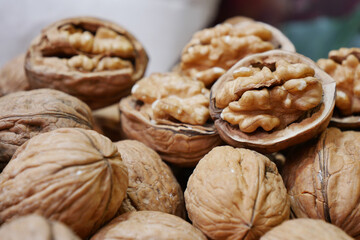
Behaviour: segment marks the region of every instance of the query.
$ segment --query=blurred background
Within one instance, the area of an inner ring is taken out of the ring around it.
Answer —
[[[0,68],[13,57],[25,52],[32,39],[40,33],[41,29],[53,22],[66,17],[83,16],[92,16],[107,19],[122,25],[137,37],[144,45],[150,57],[147,73],[168,71],[178,61],[182,49],[196,31],[206,27],[211,27],[230,17],[240,15],[250,17],[273,25],[283,31],[294,44],[299,52],[315,60],[322,57],[326,57],[330,50],[342,47],[360,47],[360,0],[220,0],[90,0],[20,0],[14,1],[0,0],[0,27],[2,31],[0,38]]]

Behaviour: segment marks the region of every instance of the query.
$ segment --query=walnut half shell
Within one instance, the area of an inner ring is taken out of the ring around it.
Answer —
[[[317,66],[313,61],[302,55],[295,53],[279,50],[275,50],[252,55],[241,60],[237,63],[212,86],[210,97],[210,113],[215,122],[215,126],[223,140],[231,145],[239,147],[247,147],[265,153],[275,152],[307,140],[320,133],[326,128],[330,121],[334,107],[335,81]]]

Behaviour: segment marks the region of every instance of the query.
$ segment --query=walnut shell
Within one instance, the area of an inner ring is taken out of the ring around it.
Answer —
[[[301,218],[305,217],[309,218],[322,219],[339,227],[356,239],[360,239],[360,216],[359,212],[360,208],[360,192],[359,188],[360,182],[360,161],[357,159],[360,154],[360,133],[353,131],[346,131],[342,132],[336,128],[328,128],[319,138],[297,147],[289,153],[282,173],[290,198],[292,212],[295,217]]]
[[[127,196],[123,202],[120,210],[121,214],[130,211],[135,211],[150,210],[163,212],[176,215],[185,218],[185,210],[183,194],[180,186],[169,167],[164,163],[156,152],[139,141],[131,140],[124,140],[115,143],[124,163],[128,167],[129,185],[127,191]]]
[[[29,89],[29,85],[27,77],[26,77],[24,68],[25,54],[22,54],[18,56],[9,61],[1,70],[0,68],[0,97],[7,94],[18,91],[28,90]]]
[[[56,221],[49,220],[43,217],[38,215],[34,214],[20,217],[10,222],[3,224],[0,228],[0,235],[2,240],[80,240],[68,227],[60,222]]]
[[[78,99],[60,91],[48,89],[38,89],[40,90],[22,91],[9,94],[0,98],[0,171],[7,164],[18,147],[22,145],[27,140],[40,133],[47,132],[58,128],[67,127],[75,127],[87,129],[92,129],[93,123],[92,115],[88,106]]]
[[[261,237],[260,240],[286,240],[290,239],[303,240],[310,240],[308,239],[317,240],[349,240],[353,239],[344,232],[339,228],[333,225],[321,220],[307,219],[292,219],[284,222],[280,225],[274,228]]]
[[[122,135],[121,137],[120,112],[118,106],[118,104],[113,104],[113,105],[100,109],[93,111],[93,115],[95,124],[94,128],[97,127],[97,131],[102,134],[111,139],[113,142],[118,141],[123,139]]]
[[[128,183],[127,169],[123,163],[115,145],[107,138],[92,130],[86,130],[78,128],[62,128],[33,137],[19,148],[0,176],[0,224],[14,218],[32,213],[36,213],[52,220],[57,220],[63,222],[82,238],[85,238],[95,231],[103,224],[113,218],[117,212],[125,196]]]
[[[102,19],[87,17],[78,17],[58,21],[45,28],[38,37],[33,40],[28,50],[25,62],[25,68],[30,84],[31,88],[53,88],[66,92],[79,98],[85,102],[93,109],[104,107],[116,102],[122,97],[128,95],[133,84],[143,76],[148,62],[147,54],[140,42],[130,33],[127,30],[116,24]]]
[[[94,235],[90,240],[99,240],[122,239],[144,240],[148,239],[169,240],[173,239],[192,240],[206,240],[206,238],[200,231],[184,220],[176,216],[162,212],[152,211],[140,211],[136,212],[132,212],[126,213],[116,218]]]
[[[211,239],[244,239],[246,240],[257,239],[272,228],[289,218],[290,212],[290,205],[286,190],[281,177],[277,170],[276,165],[263,155],[251,150],[238,148],[238,149],[228,146],[217,147],[212,150],[200,160],[189,179],[185,195],[186,208],[189,216],[195,227],[197,227]]]
[[[295,53],[279,50],[274,50],[263,53],[251,55],[241,60],[237,63],[212,86],[210,96],[210,113],[215,122],[215,126],[223,140],[229,144],[238,147],[247,147],[263,153],[272,153],[305,141],[320,133],[326,128],[330,121],[334,107],[335,83],[333,79],[316,65],[313,61],[302,55]],[[231,108],[240,109],[239,115],[233,115],[235,121],[238,117],[243,121],[237,126],[223,119]],[[270,76],[278,74],[274,79]],[[292,78],[298,75],[299,79]]]

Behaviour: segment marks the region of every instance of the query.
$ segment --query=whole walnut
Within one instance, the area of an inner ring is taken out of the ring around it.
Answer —
[[[87,105],[78,99],[60,91],[48,89],[38,89],[40,90],[22,91],[9,94],[0,98],[0,172],[10,159],[18,147],[22,145],[24,142],[40,133],[47,132],[58,128],[67,127],[74,127],[88,129],[93,129],[93,120],[91,111]]]
[[[328,128],[320,137],[298,147],[287,154],[286,162],[282,173],[290,198],[292,213],[296,218],[307,218],[322,219],[339,227],[356,239],[360,239],[360,187],[360,163],[359,159],[360,153],[360,133],[353,131],[345,131],[343,132],[336,128]]]
[[[75,17],[57,21],[43,29],[40,35],[35,38],[29,47],[25,61],[25,69],[29,82],[31,88],[51,88],[61,90],[79,98],[88,104],[93,110],[110,105],[117,102],[124,96],[128,95],[134,83],[144,75],[148,61],[147,53],[142,45],[129,31],[115,23],[101,19],[92,17]]]
[[[77,128],[63,128],[41,134],[30,139],[18,149],[9,163],[0,175],[0,224],[20,216],[36,213],[52,220],[57,220],[66,224],[78,235],[82,238],[87,237],[105,223],[114,217],[121,205],[122,201],[125,197],[128,184],[128,177],[127,170],[115,145],[107,138],[94,131]]]
[[[56,221],[49,220],[39,215],[33,214],[21,217],[20,217],[4,224],[0,228],[0,232],[1,240],[80,240],[80,238],[73,233],[68,227],[60,222]]]
[[[24,68],[25,54],[22,54],[12,59],[1,69],[0,70],[0,97],[7,94],[18,91],[27,90],[29,89],[29,85],[27,77],[26,77]]]
[[[262,240],[290,240],[288,239],[305,240],[349,240],[354,239],[349,236],[343,231],[339,228],[333,225],[321,220],[307,219],[292,219],[284,222],[278,226],[272,229],[259,239]]]
[[[173,215],[156,211],[140,211],[136,212],[128,212],[114,219],[108,224],[97,232],[90,240],[102,240],[121,239],[144,240],[150,239],[165,240],[175,240],[179,239],[186,240],[206,240],[206,237],[197,229],[183,219]]]
[[[212,239],[242,239],[247,240],[258,239],[265,233],[285,220],[289,218],[290,212],[290,205],[284,184],[280,175],[277,170],[276,165],[263,155],[251,150],[239,148],[234,148],[230,146],[217,147],[212,150],[200,160],[189,180],[185,193],[185,202],[189,217],[195,226]]]
[[[185,218],[185,210],[183,194],[180,186],[169,167],[164,163],[156,152],[139,141],[131,140],[124,140],[115,143],[125,165],[127,166],[129,179],[129,185],[127,191],[127,195],[121,206],[120,212],[137,211],[147,210],[160,211],[176,215]]]

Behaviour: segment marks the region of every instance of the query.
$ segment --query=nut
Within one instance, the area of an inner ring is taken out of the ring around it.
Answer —
[[[122,157],[124,164],[128,167],[129,182],[129,186],[127,190],[127,196],[123,202],[120,210],[121,214],[130,211],[137,211],[150,210],[163,212],[176,215],[185,218],[185,211],[183,193],[179,185],[170,168],[164,163],[156,152],[139,141],[131,140],[125,140],[115,143]]]
[[[261,237],[260,240],[286,240],[290,239],[305,240],[311,239],[324,240],[349,240],[353,239],[340,229],[333,225],[325,222],[321,220],[307,219],[295,219],[293,220],[289,220],[284,222],[280,225],[274,228]]]
[[[172,239],[195,240],[206,240],[206,238],[200,231],[184,220],[176,216],[162,212],[152,211],[140,211],[138,212],[130,212],[122,215],[116,218],[94,235],[90,240],[99,240],[122,239],[154,239],[163,240]]]
[[[181,58],[180,71],[189,76],[203,82],[208,88],[223,74],[239,60],[249,55],[279,48],[284,50],[295,51],[295,49],[291,42],[278,30],[271,26],[263,23],[254,21],[248,18],[240,18],[233,18],[212,28],[205,29],[195,33],[190,41],[183,50]]]
[[[331,123],[335,126],[346,128],[356,128],[360,126],[360,119],[357,115],[360,111],[360,64],[360,48],[342,48],[338,50],[329,51],[329,59],[319,59],[317,63],[323,70],[333,77],[336,82],[336,92],[335,111]]]
[[[353,131],[346,131],[342,132],[336,128],[329,128],[319,138],[298,147],[288,155],[283,171],[283,176],[290,198],[292,212],[295,217],[305,217],[318,219],[322,219],[339,227],[352,236],[359,239],[360,231],[360,225],[358,219],[360,218],[359,209],[360,192],[358,188],[360,181],[358,177],[360,173],[360,162],[356,159],[360,151],[360,133]]]
[[[80,240],[68,227],[60,222],[56,221],[49,220],[45,218],[38,215],[32,214],[14,220],[1,226],[0,231],[0,235],[2,240],[22,240],[26,239],[47,240]]]
[[[91,130],[86,130],[78,128],[62,128],[33,137],[19,148],[0,176],[0,224],[17,217],[33,213],[39,214],[47,218],[63,222],[82,238],[88,237],[103,224],[113,218],[119,209],[125,196],[128,183],[128,174],[115,145],[107,138]]]
[[[29,89],[29,85],[23,66],[24,66],[25,54],[21,54],[8,62],[0,71],[0,97],[7,94],[18,91],[27,90]]]
[[[269,52],[249,56],[241,60],[236,64],[214,84],[211,90],[210,107],[210,112],[220,136],[231,145],[239,147],[247,147],[265,153],[275,152],[309,139],[324,130],[329,123],[334,106],[335,83],[330,76],[317,67],[313,61],[299,54],[279,50],[267,51]]]
[[[185,195],[186,208],[189,216],[195,227],[197,227],[211,239],[257,239],[267,231],[289,218],[290,212],[290,205],[286,190],[281,177],[277,170],[275,164],[266,157],[254,151],[239,148],[237,149],[230,146],[217,147],[212,150],[200,160],[189,179]]]
[[[34,40],[28,50],[25,62],[25,68],[31,88],[53,88],[66,92],[79,98],[85,102],[93,109],[104,107],[116,102],[124,96],[128,95],[133,84],[144,75],[148,60],[146,52],[140,43],[128,31],[114,23],[109,22],[101,19],[85,17],[79,17],[58,21],[49,26],[42,31],[41,35]]]
[[[122,140],[120,124],[120,113],[118,108],[118,104],[113,104],[113,105],[100,109],[93,111],[93,115],[95,123],[94,129],[95,128],[100,133],[111,139],[114,142],[121,140]]]
[[[38,89],[40,90],[22,91],[9,94],[0,98],[0,169],[1,171],[19,146],[32,137],[40,133],[47,132],[58,128],[67,127],[75,127],[87,129],[92,129],[93,123],[92,115],[88,106],[78,99],[60,91],[48,89]]]
[[[120,106],[122,130],[125,137],[140,141],[158,152],[163,160],[184,166],[194,166],[198,161],[202,157],[213,147],[218,145],[222,142],[215,130],[212,122],[208,121],[209,115],[208,107],[209,103],[208,97],[209,92],[201,82],[192,80],[177,73],[155,73],[141,80],[133,87],[131,96],[121,100]]]

